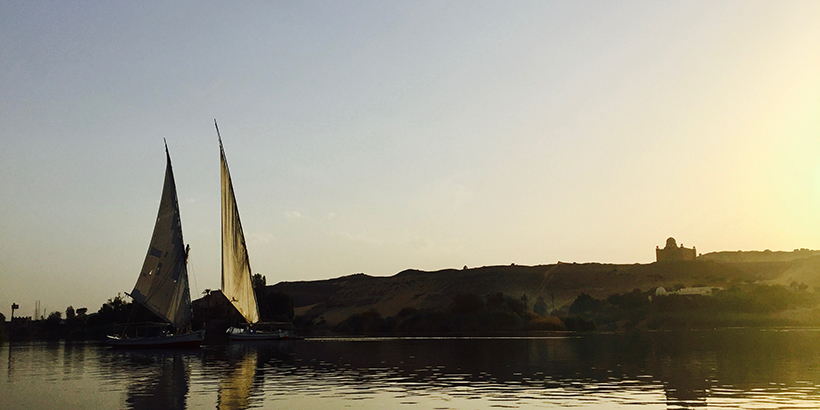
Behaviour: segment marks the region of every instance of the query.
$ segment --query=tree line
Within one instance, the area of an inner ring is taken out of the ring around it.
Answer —
[[[485,295],[462,293],[454,295],[448,306],[442,309],[419,309],[407,306],[392,316],[383,316],[376,308],[353,314],[331,327],[321,319],[294,317],[294,300],[287,294],[267,291],[265,277],[258,274],[253,277],[262,321],[292,321],[301,334],[330,333],[353,335],[380,334],[403,335],[490,334],[502,332],[611,330],[634,329],[669,329],[728,326],[771,326],[820,324],[820,318],[808,323],[794,315],[802,309],[820,308],[820,296],[803,284],[794,283],[788,287],[778,285],[746,284],[725,290],[716,290],[712,295],[691,295],[635,289],[629,292],[597,298],[585,293],[579,294],[571,304],[554,310],[541,295],[532,304],[526,295],[516,298],[499,292]],[[41,320],[7,322],[0,314],[0,339],[21,338],[102,339],[108,334],[115,334],[125,323],[162,321],[149,310],[119,294],[104,303],[95,314],[84,308],[67,307],[65,312],[53,311]],[[194,310],[195,328],[202,328],[208,321],[227,317],[226,311],[213,311],[206,315]]]
[[[322,321],[312,322],[299,317],[295,319],[303,331],[328,331],[344,334],[394,334],[399,335],[432,334],[491,334],[495,332],[563,331],[709,328],[731,326],[768,326],[819,325],[820,319],[797,317],[801,309],[820,308],[820,296],[803,284],[794,283],[788,286],[761,284],[746,284],[725,290],[716,289],[710,294],[659,293],[656,289],[644,291],[635,288],[632,292],[618,293],[600,299],[582,292],[569,305],[556,309],[549,309],[549,305],[543,297],[538,297],[530,310],[526,295],[518,299],[499,293],[480,295],[465,293],[455,295],[446,309],[418,309],[408,306],[392,316],[384,316],[376,309],[354,314],[328,329]]]

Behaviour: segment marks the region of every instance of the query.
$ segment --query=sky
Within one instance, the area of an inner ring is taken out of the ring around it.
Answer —
[[[218,120],[254,271],[265,275],[268,283],[328,279],[360,272],[387,277],[409,268],[426,270],[511,264],[532,265],[562,262],[651,263],[668,236],[698,251],[820,249],[820,1],[711,1],[676,2],[639,1],[185,2],[0,2],[0,312],[9,317],[12,302],[21,305],[16,315],[33,316],[36,300],[46,312],[85,307],[94,313],[107,299],[132,290],[146,254],[158,208],[165,169],[164,138],[174,166],[184,238],[191,247],[189,271],[192,297],[220,286],[219,148],[213,121]]]

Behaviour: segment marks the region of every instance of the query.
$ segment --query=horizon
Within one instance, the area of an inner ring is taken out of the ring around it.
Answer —
[[[581,265],[588,264],[621,265],[650,264],[657,263],[657,261],[643,262],[630,262],[617,263],[594,261],[565,261],[559,260],[552,263],[539,263],[531,265],[515,264],[517,263],[484,265],[480,266],[446,267],[430,270],[426,269],[406,268],[388,275],[372,275],[365,272],[353,272],[337,276],[324,278],[287,280],[280,281],[273,283],[266,283],[266,287],[271,287],[281,283],[294,282],[306,282],[332,280],[350,276],[363,275],[371,277],[392,277],[407,271],[416,271],[433,273],[448,270],[453,270],[495,268],[511,266],[533,267],[538,266],[546,266],[564,264],[574,264]],[[42,304],[39,299],[32,303],[32,309],[39,310],[40,317],[45,318],[51,313],[57,311],[63,314],[70,305],[73,309],[88,308],[88,315],[96,314],[100,307],[92,308],[85,306],[75,306],[71,304],[62,309],[53,310]],[[706,253],[698,253],[697,257],[710,254],[725,253],[768,253],[793,253],[803,251],[816,252],[820,251],[806,248],[798,248],[791,251],[779,250],[757,250],[713,251]],[[197,294],[191,291],[191,300],[194,301],[205,297],[207,292],[222,291],[218,288],[206,288]],[[116,297],[126,297],[125,301],[133,300],[130,296],[123,292],[112,296],[108,299]],[[26,317],[25,313],[16,315],[16,317]],[[39,320],[36,316],[32,315],[32,320]],[[17,312],[24,311],[20,308],[16,308]],[[6,320],[11,320],[10,314]],[[683,243],[678,246],[683,247]]]
[[[219,122],[253,269],[272,282],[329,279],[356,273],[388,277],[406,269],[435,270],[472,266],[537,265],[561,260],[585,263],[650,263],[669,236],[703,254],[716,251],[820,249],[820,125],[814,117],[820,108],[820,3],[747,1],[664,3],[647,1],[562,3],[426,2],[409,3],[235,4],[188,2],[166,4],[0,3],[0,143],[0,192],[0,312],[10,318],[11,303],[32,314],[37,300],[51,311],[85,307],[94,312],[108,299],[132,290],[149,245],[165,173],[164,137],[173,163],[185,242],[191,245],[189,268],[192,299],[220,284],[219,151],[213,118]]]

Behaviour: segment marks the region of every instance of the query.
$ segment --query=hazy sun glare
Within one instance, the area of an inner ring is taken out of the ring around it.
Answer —
[[[167,138],[176,173],[185,240],[190,243],[197,276],[195,293],[219,285],[219,219],[217,142],[211,119],[219,119],[253,267],[271,282],[335,277],[356,272],[388,276],[407,268],[434,269],[513,263],[538,264],[561,261],[652,262],[655,248],[670,236],[700,251],[820,248],[820,75],[820,2],[665,2],[459,3],[438,2],[337,4],[189,5],[110,4],[88,9],[71,4],[0,3],[0,140],[5,148],[0,153],[0,208],[0,309],[15,300],[26,310],[39,298],[55,308],[81,304],[93,309],[118,292],[130,290],[148,244],[160,192],[164,162],[161,138]]]

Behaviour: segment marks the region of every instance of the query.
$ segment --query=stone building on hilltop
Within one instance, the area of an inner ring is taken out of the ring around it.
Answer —
[[[693,261],[697,258],[696,247],[689,248],[685,248],[682,243],[679,247],[674,238],[671,237],[667,239],[665,247],[662,249],[656,246],[656,258],[657,262],[684,261]]]

